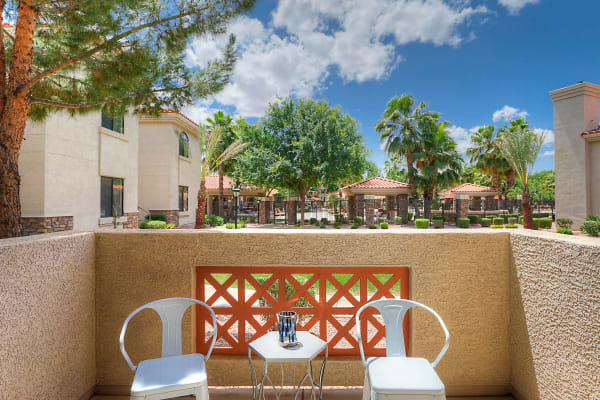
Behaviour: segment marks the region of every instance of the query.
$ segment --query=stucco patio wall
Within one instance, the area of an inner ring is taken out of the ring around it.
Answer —
[[[142,304],[159,298],[179,296],[193,296],[195,267],[203,265],[260,266],[410,266],[411,298],[429,305],[442,315],[452,335],[450,350],[437,368],[450,394],[502,394],[510,391],[509,323],[509,235],[504,233],[455,232],[391,233],[349,232],[313,233],[305,232],[249,230],[239,232],[192,231],[162,232],[96,232],[97,301],[97,355],[98,391],[109,393],[126,393],[133,376],[120,353],[117,339],[123,322],[129,313]],[[134,361],[159,356],[161,335],[159,320],[151,310],[133,320],[126,338],[126,346]],[[411,336],[412,354],[433,359],[443,344],[443,335],[435,320],[424,312],[412,313]],[[250,385],[249,371],[246,357],[215,357],[208,362],[210,385]],[[363,379],[363,368],[357,357],[331,359],[326,371],[325,384],[361,386]],[[184,351],[193,351],[192,330],[192,315],[184,321]]]
[[[89,397],[96,383],[94,233],[58,234],[24,238],[0,240],[0,399],[49,399],[76,400]]]
[[[511,234],[512,263],[511,274],[511,380],[514,390],[512,395],[521,400],[582,400],[600,399],[600,241],[596,239],[574,238],[540,232]]]

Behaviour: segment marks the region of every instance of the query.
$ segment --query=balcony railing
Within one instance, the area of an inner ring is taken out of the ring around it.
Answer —
[[[277,327],[277,312],[284,310],[296,311],[299,316],[298,329],[310,331],[329,343],[329,355],[359,355],[354,315],[361,306],[371,301],[383,298],[409,298],[409,276],[407,267],[297,267],[197,267],[196,297],[211,306],[217,315],[218,335],[214,354],[247,354],[248,343]],[[367,312],[361,322],[361,332],[367,332],[364,345],[368,355],[385,355],[385,329],[380,315]],[[197,351],[206,351],[213,333],[209,315],[201,308],[197,308]],[[404,319],[404,333],[408,347],[408,330],[409,318]]]

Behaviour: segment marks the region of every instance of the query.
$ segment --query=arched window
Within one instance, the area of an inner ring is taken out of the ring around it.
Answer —
[[[180,131],[179,134],[179,155],[188,158],[190,158],[189,139],[188,135],[185,133]]]

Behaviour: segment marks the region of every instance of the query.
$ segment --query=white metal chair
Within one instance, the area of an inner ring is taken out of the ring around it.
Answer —
[[[422,304],[413,301],[401,299],[381,299],[366,304],[359,309],[356,316],[356,323],[358,335],[358,340],[362,361],[366,368],[363,395],[363,400],[445,400],[445,387],[433,368],[437,365],[449,347],[449,333],[441,317],[432,309]],[[403,333],[403,321],[407,311],[413,307],[420,307],[432,313],[438,320],[446,336],[445,344],[438,356],[431,364],[425,358],[407,357]],[[368,307],[373,307],[382,315],[386,331],[386,357],[372,357],[366,360],[361,335],[360,314]]]
[[[215,314],[211,307],[201,301],[190,298],[168,298],[151,302],[140,307],[128,316],[122,328],[120,336],[120,349],[125,359],[132,370],[136,372],[131,389],[131,400],[156,400],[194,394],[197,400],[209,400],[205,363],[209,358],[217,336],[217,327]],[[146,308],[150,308],[157,312],[161,319],[163,328],[162,339],[162,358],[141,361],[136,368],[125,350],[124,342],[126,330],[129,322],[135,315]],[[182,343],[181,326],[184,313],[192,304],[199,304],[210,311],[214,330],[212,341],[206,356],[197,353],[182,355]]]

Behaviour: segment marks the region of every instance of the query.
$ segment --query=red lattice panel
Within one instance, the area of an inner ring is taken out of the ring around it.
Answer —
[[[211,306],[217,315],[218,337],[213,354],[247,354],[249,343],[276,327],[278,311],[292,310],[299,314],[298,330],[309,330],[328,342],[330,355],[359,355],[359,349],[355,334],[355,314],[361,306],[371,301],[383,298],[408,298],[409,290],[408,267],[197,267],[197,279],[196,284],[197,298]],[[380,317],[368,309],[361,315],[361,321],[365,351],[370,356],[384,355],[385,328]],[[197,352],[206,352],[212,336],[210,315],[199,305],[196,310],[197,336]],[[405,342],[408,350],[408,331],[409,317],[404,322]],[[221,284],[213,274],[227,274],[220,277],[226,280]],[[291,293],[285,294],[286,280]],[[386,279],[383,283],[380,276]]]

